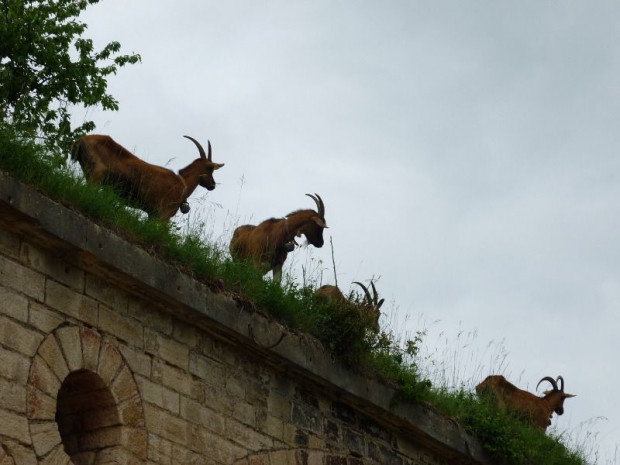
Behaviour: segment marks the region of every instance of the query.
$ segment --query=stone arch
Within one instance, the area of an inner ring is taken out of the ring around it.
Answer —
[[[93,329],[77,326],[62,326],[46,337],[40,345],[30,367],[27,395],[27,415],[34,452],[41,464],[90,465],[117,463],[143,464],[146,460],[148,443],[141,398],[131,371],[117,348]]]

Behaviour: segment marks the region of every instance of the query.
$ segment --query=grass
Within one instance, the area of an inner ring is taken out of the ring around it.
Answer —
[[[336,308],[316,301],[313,296],[314,291],[313,280],[304,276],[302,285],[289,280],[281,285],[265,279],[249,266],[231,261],[221,245],[205,240],[204,226],[189,227],[181,234],[178,226],[145,219],[143,215],[125,208],[122,200],[110,189],[91,186],[58,159],[46,155],[38,145],[17,139],[10,128],[0,125],[0,168],[23,182],[34,186],[46,195],[80,212],[91,219],[155,254],[209,285],[215,290],[233,293],[249,305],[268,312],[293,329],[312,334],[328,348],[333,356],[352,368],[372,371],[400,387],[397,402],[401,400],[430,403],[437,410],[456,419],[469,432],[480,439],[487,450],[516,464],[581,465],[587,463],[581,454],[567,449],[557,437],[551,437],[528,427],[508,415],[498,412],[471,393],[471,387],[455,386],[457,365],[461,362],[458,348],[451,348],[450,352],[457,363],[448,368],[432,363],[425,369],[431,356],[422,352],[425,332],[420,332],[403,341],[387,329],[377,334],[369,331],[350,307]],[[436,380],[443,376],[443,381],[432,383],[428,378]]]

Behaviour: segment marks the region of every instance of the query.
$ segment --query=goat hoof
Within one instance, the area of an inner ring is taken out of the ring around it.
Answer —
[[[182,214],[186,214],[190,211],[190,207],[188,203],[187,202],[183,202],[180,206],[180,210]]]

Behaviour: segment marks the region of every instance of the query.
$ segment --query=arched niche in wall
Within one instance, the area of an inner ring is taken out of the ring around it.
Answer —
[[[116,347],[92,329],[75,326],[62,326],[47,337],[40,345],[30,367],[27,397],[27,413],[33,448],[40,462],[57,465],[95,465],[107,463],[125,463],[140,464],[146,461],[148,444],[141,399],[131,371]]]

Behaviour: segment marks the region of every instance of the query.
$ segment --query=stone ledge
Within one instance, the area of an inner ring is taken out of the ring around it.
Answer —
[[[26,237],[36,245],[47,250],[57,257],[105,278],[126,291],[161,304],[172,315],[191,323],[217,337],[240,344],[242,350],[260,358],[278,369],[328,390],[334,395],[382,423],[394,426],[412,436],[424,447],[452,463],[489,465],[493,463],[476,439],[465,433],[457,423],[422,405],[399,402],[396,408],[391,406],[397,390],[375,380],[371,380],[351,372],[332,360],[319,343],[311,337],[295,335],[280,324],[258,313],[245,310],[228,296],[211,292],[207,286],[106,229],[99,226],[75,211],[65,207],[0,171],[0,225],[8,230]],[[272,349],[266,349],[283,335],[287,336]]]

